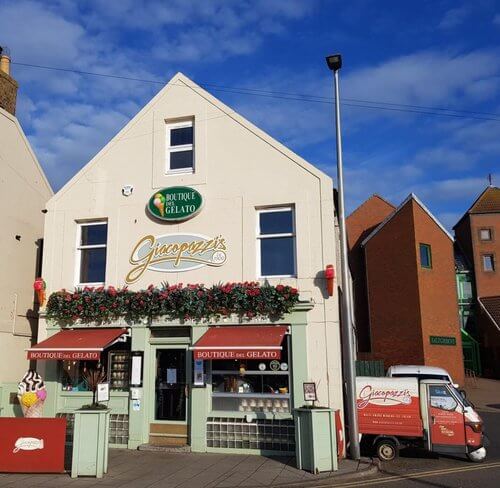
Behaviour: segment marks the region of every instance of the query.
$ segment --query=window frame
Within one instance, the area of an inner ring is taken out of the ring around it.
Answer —
[[[88,286],[101,286],[105,284],[105,281],[101,282],[80,282],[81,272],[81,268],[82,250],[104,248],[106,249],[106,265],[107,267],[107,256],[108,238],[106,238],[106,244],[81,245],[82,229],[83,227],[97,225],[108,225],[108,219],[101,219],[97,220],[76,222],[77,226],[75,252],[75,277],[74,279],[75,287]],[[105,269],[105,278],[106,276],[106,268]]]
[[[421,268],[428,269],[432,269],[432,248],[430,244],[423,243],[419,243],[419,259]],[[422,262],[422,248],[425,248],[427,251],[429,265],[424,265]]]
[[[479,241],[484,242],[491,242],[494,240],[493,237],[493,229],[490,227],[482,227],[478,229],[478,233]],[[489,234],[489,238],[485,239],[482,237],[482,233],[483,231],[487,231]]]
[[[195,131],[194,118],[180,121],[165,122],[165,174],[169,175],[188,174],[193,174],[195,171]],[[190,126],[193,130],[193,142],[190,144],[171,146],[170,143],[171,138],[170,135],[172,129],[186,128]],[[192,152],[192,166],[188,168],[171,169],[170,164],[170,154],[174,152],[181,152],[191,150]]]
[[[493,253],[482,253],[481,256],[481,264],[482,264],[481,268],[483,272],[488,273],[492,273],[496,271],[496,263],[495,254]],[[490,256],[491,260],[491,265],[492,265],[491,269],[486,269],[485,266],[485,258]]]
[[[256,208],[256,241],[257,245],[256,254],[256,259],[257,271],[256,275],[258,279],[275,278],[296,278],[298,274],[297,271],[297,256],[296,231],[295,210],[294,205],[285,205],[283,206],[276,206],[260,208]],[[282,237],[291,237],[293,240],[293,274],[269,275],[265,275],[261,274],[262,269],[261,266],[262,261],[261,250],[261,239],[279,238]],[[292,214],[292,232],[290,233],[260,234],[260,214],[267,213],[280,212],[289,210]]]

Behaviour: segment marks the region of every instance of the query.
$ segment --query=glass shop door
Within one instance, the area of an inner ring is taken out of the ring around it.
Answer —
[[[155,407],[154,420],[163,421],[186,422],[189,396],[189,390],[187,382],[187,349],[156,349],[156,370],[155,393]]]

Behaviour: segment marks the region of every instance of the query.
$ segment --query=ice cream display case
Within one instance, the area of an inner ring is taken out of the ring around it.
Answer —
[[[120,391],[125,391],[129,389],[130,375],[130,359],[131,361],[130,351],[122,350],[117,350],[108,352],[108,378],[111,390]]]

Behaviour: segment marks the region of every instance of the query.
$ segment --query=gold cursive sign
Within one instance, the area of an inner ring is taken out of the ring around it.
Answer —
[[[226,260],[226,245],[225,238],[220,235],[213,238],[196,234],[168,234],[160,236],[147,235],[140,239],[132,251],[129,261],[133,266],[127,275],[125,281],[129,284],[136,282],[144,273],[148,269],[166,272],[176,272],[192,270],[204,266],[222,266]]]

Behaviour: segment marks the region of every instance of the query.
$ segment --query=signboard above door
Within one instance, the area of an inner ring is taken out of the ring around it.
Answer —
[[[186,220],[195,216],[201,209],[203,205],[203,199],[201,194],[193,188],[180,186],[166,188],[159,190],[152,195],[148,203],[147,208],[151,215],[158,219],[166,221],[175,222]]]

